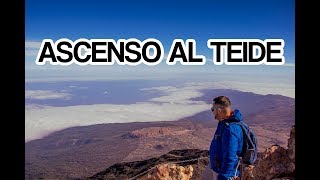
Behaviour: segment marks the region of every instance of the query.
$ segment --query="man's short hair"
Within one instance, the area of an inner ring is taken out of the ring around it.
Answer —
[[[219,96],[213,99],[215,105],[216,104],[221,105],[225,107],[230,107],[231,105],[231,103],[228,97],[224,96]]]

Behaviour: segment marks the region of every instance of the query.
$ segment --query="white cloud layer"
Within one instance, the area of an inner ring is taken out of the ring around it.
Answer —
[[[68,93],[64,93],[51,91],[47,90],[26,90],[25,93],[25,98],[28,99],[44,100],[49,99],[70,99],[70,98],[72,95]]]
[[[165,96],[152,99],[147,102],[138,102],[134,104],[122,105],[106,104],[84,105],[61,107],[37,107],[33,108],[27,106],[25,112],[26,112],[25,129],[25,138],[26,142],[35,139],[41,138],[52,132],[75,126],[82,126],[95,124],[108,123],[142,122],[159,121],[171,121],[190,116],[210,108],[210,104],[202,101],[192,101],[189,99],[203,95],[198,91],[199,87],[186,86],[181,88],[169,87],[170,91],[162,88],[157,89],[169,94]],[[183,94],[177,97],[177,93]]]
[[[39,49],[41,45],[41,42],[35,41],[26,41],[25,43],[25,47],[26,49],[29,48],[35,49]]]
[[[28,57],[36,57],[40,48],[41,44],[41,42],[33,41],[26,41],[25,44],[25,56]]]
[[[25,141],[41,138],[52,132],[64,129],[70,127],[91,125],[95,124],[110,123],[142,122],[159,121],[170,121],[179,119],[185,117],[191,116],[195,114],[209,109],[211,105],[207,102],[199,101],[192,101],[191,98],[199,97],[203,95],[199,90],[206,89],[233,89],[261,94],[281,94],[280,91],[288,96],[294,97],[294,88],[284,85],[275,87],[267,82],[255,83],[254,84],[237,82],[223,81],[219,82],[191,82],[179,87],[166,86],[140,89],[143,91],[158,91],[166,94],[159,97],[153,98],[148,101],[125,105],[104,104],[86,105],[82,105],[62,107],[39,106],[33,105],[27,105],[25,111],[26,118],[25,123]]]

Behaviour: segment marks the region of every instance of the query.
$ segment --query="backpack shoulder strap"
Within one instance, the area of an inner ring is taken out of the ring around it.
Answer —
[[[239,122],[235,122],[235,124],[238,124],[240,126],[244,133],[246,132],[246,135],[249,129],[249,126],[247,125],[242,121]]]
[[[250,139],[248,136],[249,136],[247,132],[248,130],[248,126],[242,121],[238,122],[233,121],[229,122],[224,123],[220,131],[220,136],[221,136],[224,129],[232,123],[232,124],[236,124],[240,126],[244,134],[246,134],[246,136]]]
[[[242,129],[243,132],[248,140],[251,144],[252,145],[254,145],[253,141],[251,140],[250,133],[251,132],[248,125],[247,126],[244,122],[240,121],[241,122],[236,122],[236,124],[239,124]]]

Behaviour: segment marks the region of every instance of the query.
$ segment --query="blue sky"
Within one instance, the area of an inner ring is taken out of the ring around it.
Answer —
[[[127,80],[151,80],[161,86],[153,88],[164,91],[165,95],[147,102],[125,105],[106,104],[102,105],[79,106],[39,109],[38,106],[26,108],[26,139],[31,138],[64,128],[79,125],[99,124],[109,122],[146,121],[155,120],[153,121],[173,120],[192,115],[208,109],[210,105],[203,102],[194,103],[192,98],[200,96],[200,89],[233,89],[261,94],[278,94],[295,98],[295,88],[294,41],[295,27],[294,0],[229,1],[225,0],[191,1],[184,0],[179,2],[171,0],[154,1],[138,0],[95,0],[90,1],[58,0],[26,0],[25,28],[26,46],[26,82],[43,82],[68,81]],[[250,38],[259,39],[284,39],[285,43],[284,54],[287,65],[275,66],[262,65],[256,66],[236,66],[207,64],[200,66],[185,66],[177,64],[172,66],[162,63],[155,66],[147,66],[142,64],[137,66],[121,66],[116,64],[111,66],[79,66],[74,64],[69,66],[55,66],[48,64],[41,66],[34,64],[42,39],[51,39],[56,40],[66,38],[73,40],[81,38],[93,39],[120,39],[136,38],[142,41],[148,38],[155,38],[161,41],[164,47],[165,53],[169,52],[170,45],[174,39],[195,39],[197,43],[197,54],[205,55],[207,60],[212,58],[212,50],[207,47],[207,39],[246,39]],[[44,89],[26,89],[26,97],[41,99],[52,99],[60,98],[68,100],[73,94],[55,89],[49,85]],[[162,85],[155,80],[161,80],[168,85]],[[180,81],[187,84],[182,85],[174,83]],[[169,86],[170,82],[175,86]]]
[[[40,42],[45,38],[49,38],[55,40],[62,38],[67,38],[73,40],[80,38],[110,38],[116,40],[120,38],[136,38],[142,40],[149,38],[155,38],[161,41],[164,46],[166,52],[168,52],[171,44],[174,39],[179,38],[185,39],[192,38],[197,41],[197,54],[203,54],[209,58],[213,52],[206,45],[206,41],[211,38],[255,38],[259,39],[280,38],[285,40],[285,44],[284,55],[287,63],[294,64],[294,1],[290,0],[236,1],[174,1],[170,0],[156,1],[150,1],[140,0],[138,1],[126,0],[95,1],[53,0],[42,1],[38,0],[26,0],[26,41],[33,41]]]

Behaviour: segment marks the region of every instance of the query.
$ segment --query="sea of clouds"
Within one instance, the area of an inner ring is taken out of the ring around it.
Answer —
[[[135,67],[115,65],[109,66],[53,66],[49,64],[42,66],[35,65],[34,61],[36,53],[39,47],[39,42],[26,42],[26,83],[38,82],[77,81],[104,81],[124,80],[128,82],[134,80],[169,81],[168,85],[162,85],[140,89],[141,93],[158,91],[158,96],[145,100],[132,103],[116,104],[104,104],[74,105],[59,107],[54,107],[47,104],[26,104],[25,113],[25,142],[43,137],[53,132],[70,127],[107,123],[145,122],[156,121],[170,121],[193,115],[210,109],[211,102],[197,101],[191,99],[202,96],[201,90],[206,89],[232,89],[247,92],[251,92],[264,95],[269,94],[276,94],[295,98],[295,69],[294,64],[286,64],[282,66],[216,66],[209,60],[204,66],[183,66],[178,64],[173,66],[169,66],[164,63],[154,66],[139,65]],[[53,100],[69,100],[77,96],[68,91],[56,91],[49,88],[47,89],[26,89],[25,94],[26,99],[38,101]],[[172,85],[175,80],[181,80],[182,84]],[[110,90],[106,89],[100,93],[108,94]]]
[[[157,121],[171,121],[190,116],[203,111],[209,110],[212,102],[196,101],[191,99],[204,95],[200,91],[204,89],[234,89],[262,94],[270,94],[283,91],[290,92],[295,90],[284,86],[276,88],[268,84],[263,83],[253,86],[247,83],[223,82],[216,83],[206,82],[196,82],[192,83],[186,83],[180,86],[163,86],[139,89],[143,92],[150,91],[154,91],[161,92],[162,96],[152,98],[146,101],[129,104],[104,104],[82,105],[59,107],[45,106],[32,104],[26,105],[25,115],[25,142],[41,138],[55,131],[61,130],[69,127],[108,123],[144,122]],[[26,91],[26,97],[31,98],[67,98],[71,95],[69,94],[46,91]]]

